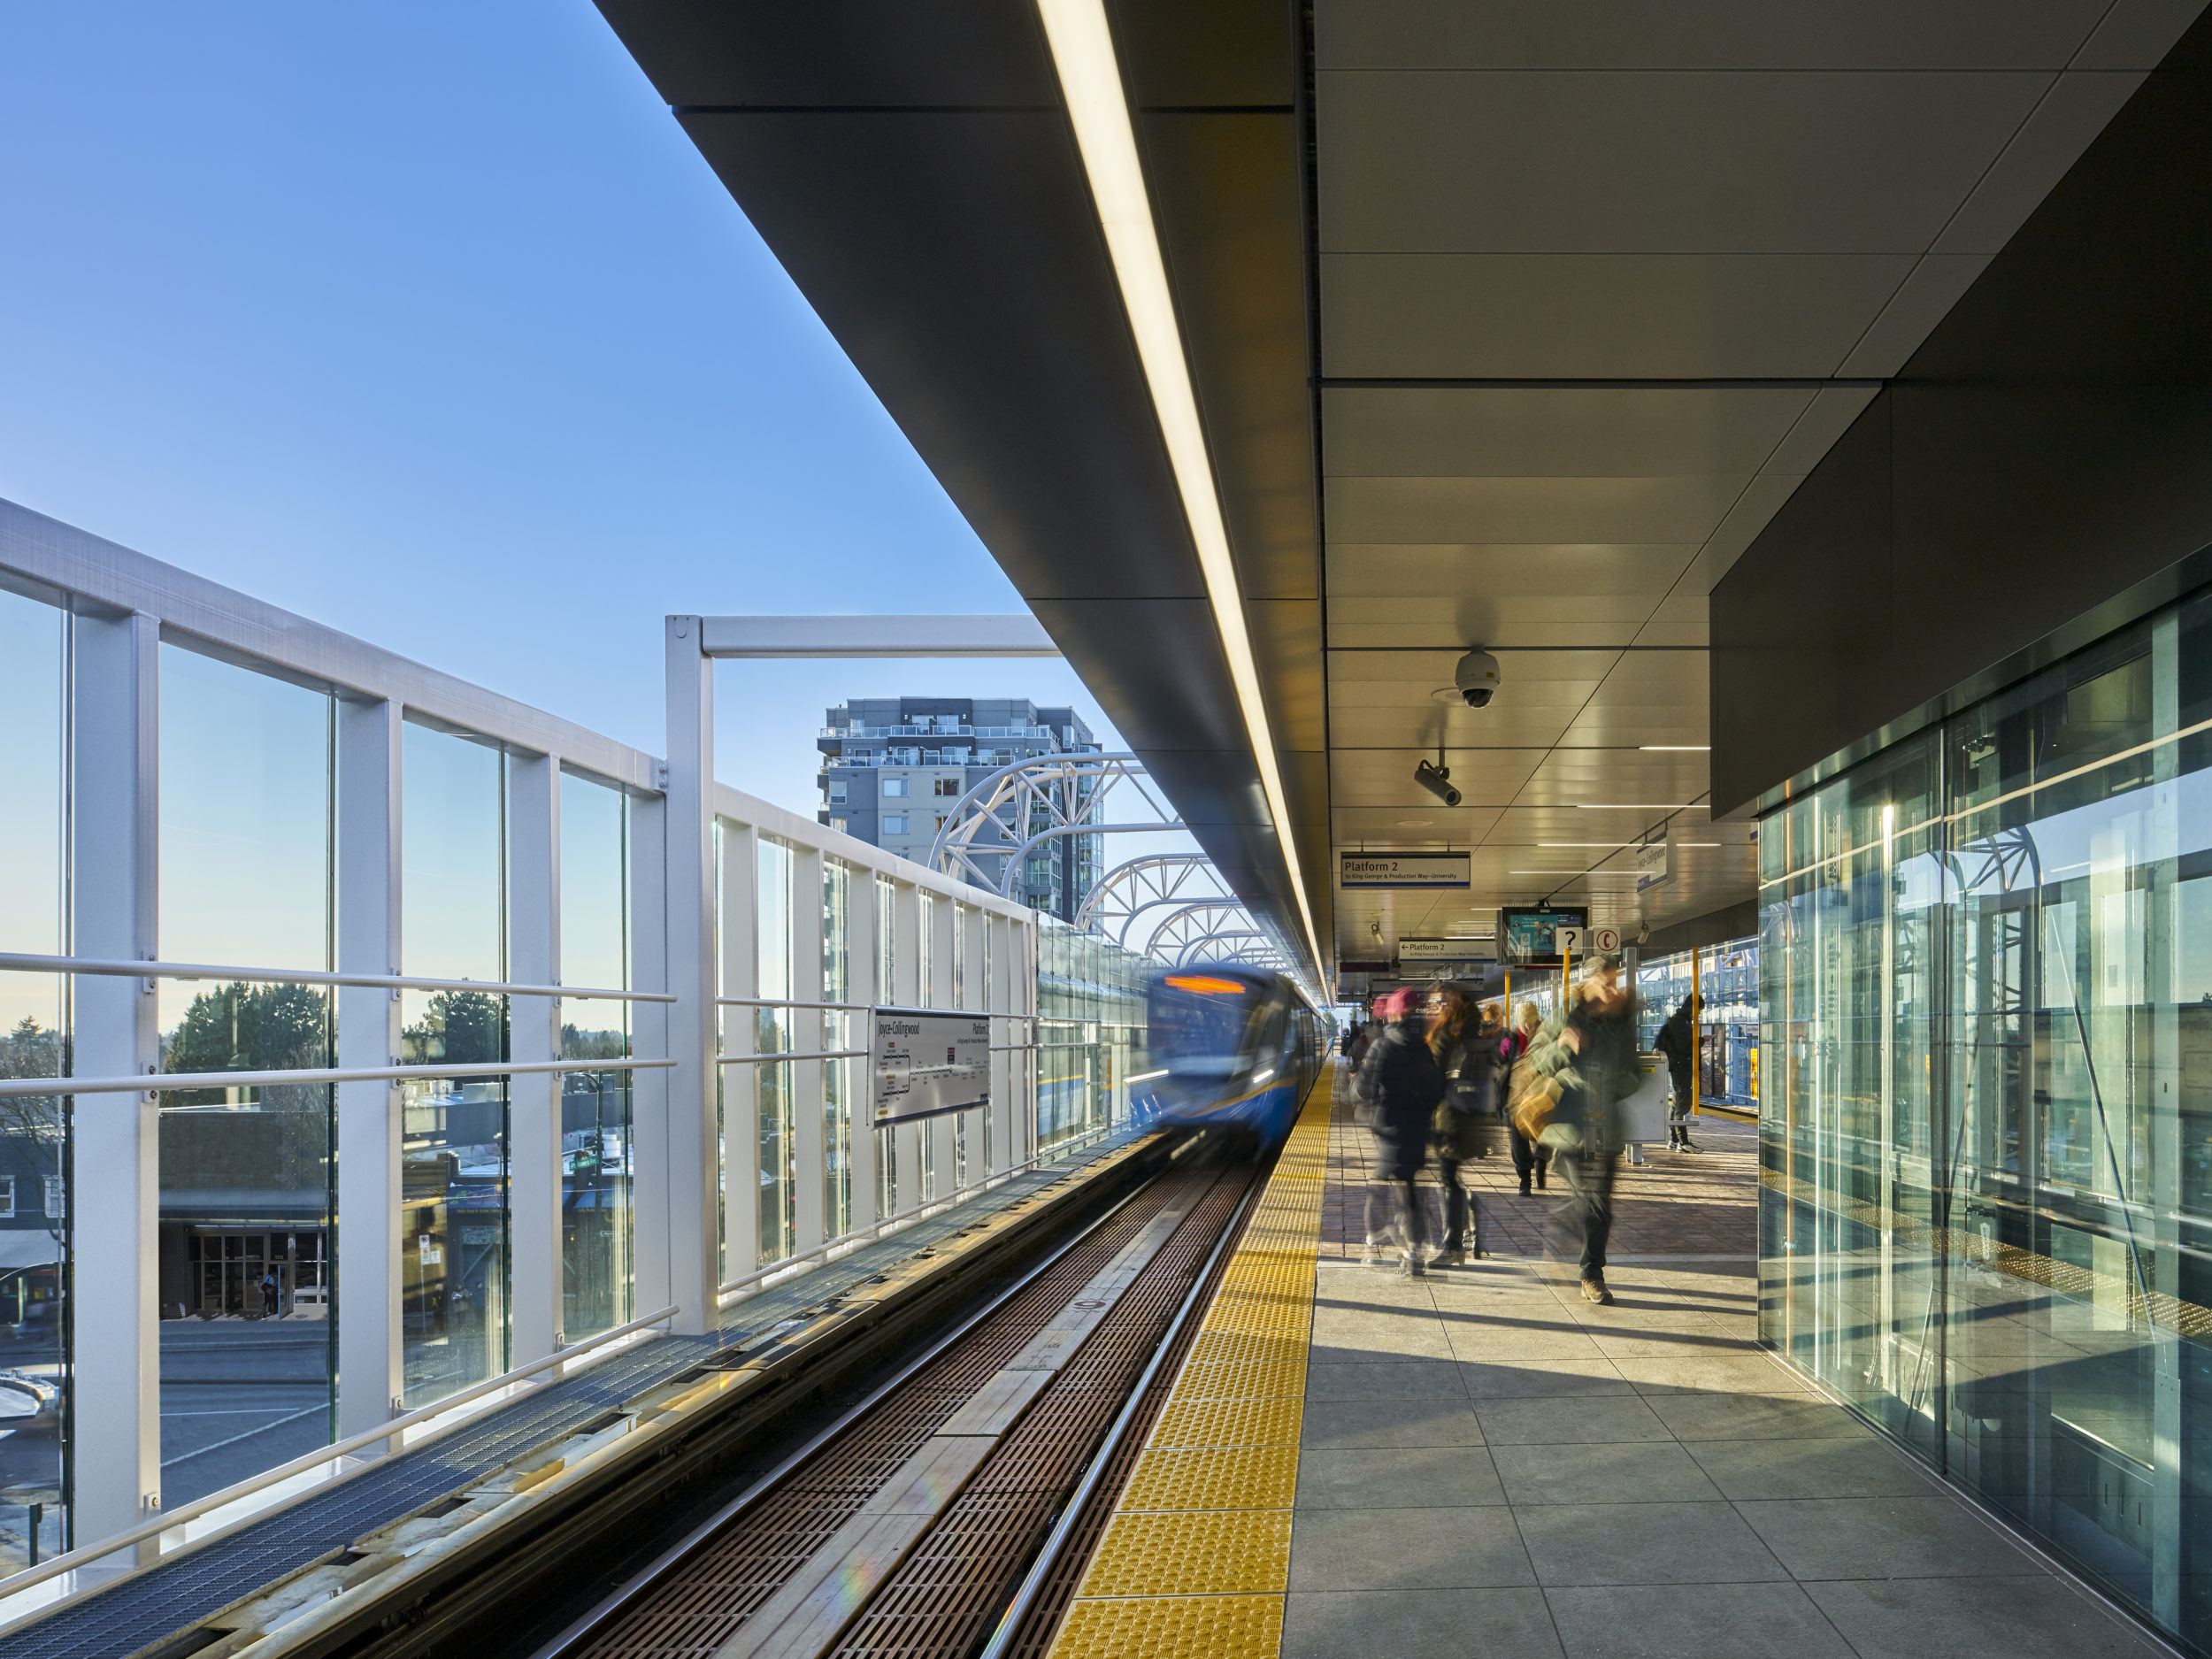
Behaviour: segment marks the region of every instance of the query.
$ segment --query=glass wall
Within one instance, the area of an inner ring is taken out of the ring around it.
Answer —
[[[571,1341],[626,1322],[633,1315],[632,1143],[630,1072],[617,1070],[565,1072],[561,1078],[564,1286],[563,1332]],[[560,983],[595,989],[628,989],[628,800],[621,792],[585,778],[564,772],[560,780]],[[564,998],[560,1030],[561,1058],[618,1059],[631,1055],[630,1004],[612,999]]]
[[[66,1383],[64,1252],[66,1157],[62,1102],[58,1097],[0,1098],[0,1400],[14,1407],[13,1432],[0,1439],[0,1486],[19,1495],[50,1492],[52,1500],[38,1504],[35,1538],[30,1502],[0,1502],[0,1575],[64,1548],[63,1412],[56,1409]],[[58,955],[65,949],[64,690],[67,669],[68,618],[57,608],[0,589],[0,762],[8,781],[6,810],[0,812],[0,950]],[[0,972],[0,1076],[33,1079],[64,1072],[65,1005],[59,976]]]
[[[162,1482],[165,1502],[180,1503],[315,1449],[334,1432],[334,1336],[332,1271],[334,1088],[318,1085],[166,1091],[160,1096],[158,1249]],[[158,938],[163,956],[174,961],[324,971],[333,966],[333,700],[327,695],[164,644],[160,661]],[[334,1061],[332,1000],[321,987],[292,983],[186,981],[157,980],[161,1070],[174,1073],[324,1068]]]
[[[2212,1540],[2194,1525],[2208,1471],[2198,1421],[2212,1403],[2212,599],[2187,600],[1870,761],[1762,824],[1763,1332],[1789,1356],[2093,1579],[2186,1642],[2212,1646]]]
[[[790,1062],[750,1065],[757,1078],[759,1201],[758,1260],[764,1265],[787,1257],[795,1248],[795,1151]],[[757,990],[760,999],[787,999],[793,995],[793,851],[783,844],[763,835],[757,839]],[[757,1053],[792,1053],[793,1020],[788,1009],[757,1009]]]
[[[403,1084],[402,1267],[405,1403],[426,1403],[505,1370],[508,1347],[508,1089],[503,1077],[410,1078]],[[501,982],[505,976],[506,783],[503,754],[492,745],[409,723],[403,733],[402,969],[407,975]],[[405,993],[403,1002],[403,1063],[409,1064],[493,1063],[508,1058],[508,1010],[503,995],[464,989]]]
[[[1038,929],[1038,1043],[1037,1144],[1040,1153],[1095,1134],[1123,1120],[1125,1110],[1125,1079],[1145,1069],[1148,975],[1156,964],[1096,933],[1079,932],[1039,911],[1035,918]]]

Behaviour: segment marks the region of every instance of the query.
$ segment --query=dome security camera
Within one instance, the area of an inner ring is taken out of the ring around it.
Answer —
[[[1413,780],[1448,807],[1459,807],[1463,799],[1462,793],[1449,783],[1448,769],[1423,759],[1417,763]]]
[[[1496,658],[1486,651],[1476,649],[1469,652],[1459,660],[1455,669],[1455,684],[1466,705],[1476,708],[1486,707],[1501,684],[1501,669]]]

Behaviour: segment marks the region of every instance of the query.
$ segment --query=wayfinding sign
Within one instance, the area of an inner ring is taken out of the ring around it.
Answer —
[[[1471,886],[1471,854],[1460,853],[1388,854],[1342,853],[1340,864],[1340,885],[1346,888],[1464,888]]]
[[[988,1105],[990,1019],[984,1014],[886,1007],[874,1010],[872,1049],[873,1121],[878,1126]]]

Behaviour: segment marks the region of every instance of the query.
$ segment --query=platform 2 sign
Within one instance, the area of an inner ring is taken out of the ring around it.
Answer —
[[[1340,885],[1345,888],[1464,888],[1471,886],[1471,854],[1463,852],[1440,854],[1340,854]]]
[[[873,1013],[872,1061],[872,1121],[879,1126],[988,1105],[989,1098],[990,1018],[981,1014],[879,1007]]]

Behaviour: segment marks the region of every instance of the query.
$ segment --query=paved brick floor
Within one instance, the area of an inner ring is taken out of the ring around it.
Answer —
[[[1705,1151],[1681,1155],[1647,1148],[1644,1166],[1622,1161],[1616,1185],[1617,1216],[1609,1252],[1615,1256],[1668,1255],[1754,1256],[1756,1250],[1756,1128],[1749,1123],[1702,1116],[1694,1121],[1693,1138]],[[1522,1198],[1500,1128],[1493,1154],[1463,1167],[1463,1179],[1477,1199],[1485,1251],[1502,1256],[1543,1256],[1545,1229],[1562,1202],[1558,1185]],[[1340,1094],[1333,1126],[1321,1243],[1324,1259],[1358,1256],[1363,1244],[1371,1140]],[[1425,1173],[1432,1228],[1440,1225],[1442,1194],[1433,1164]]]

